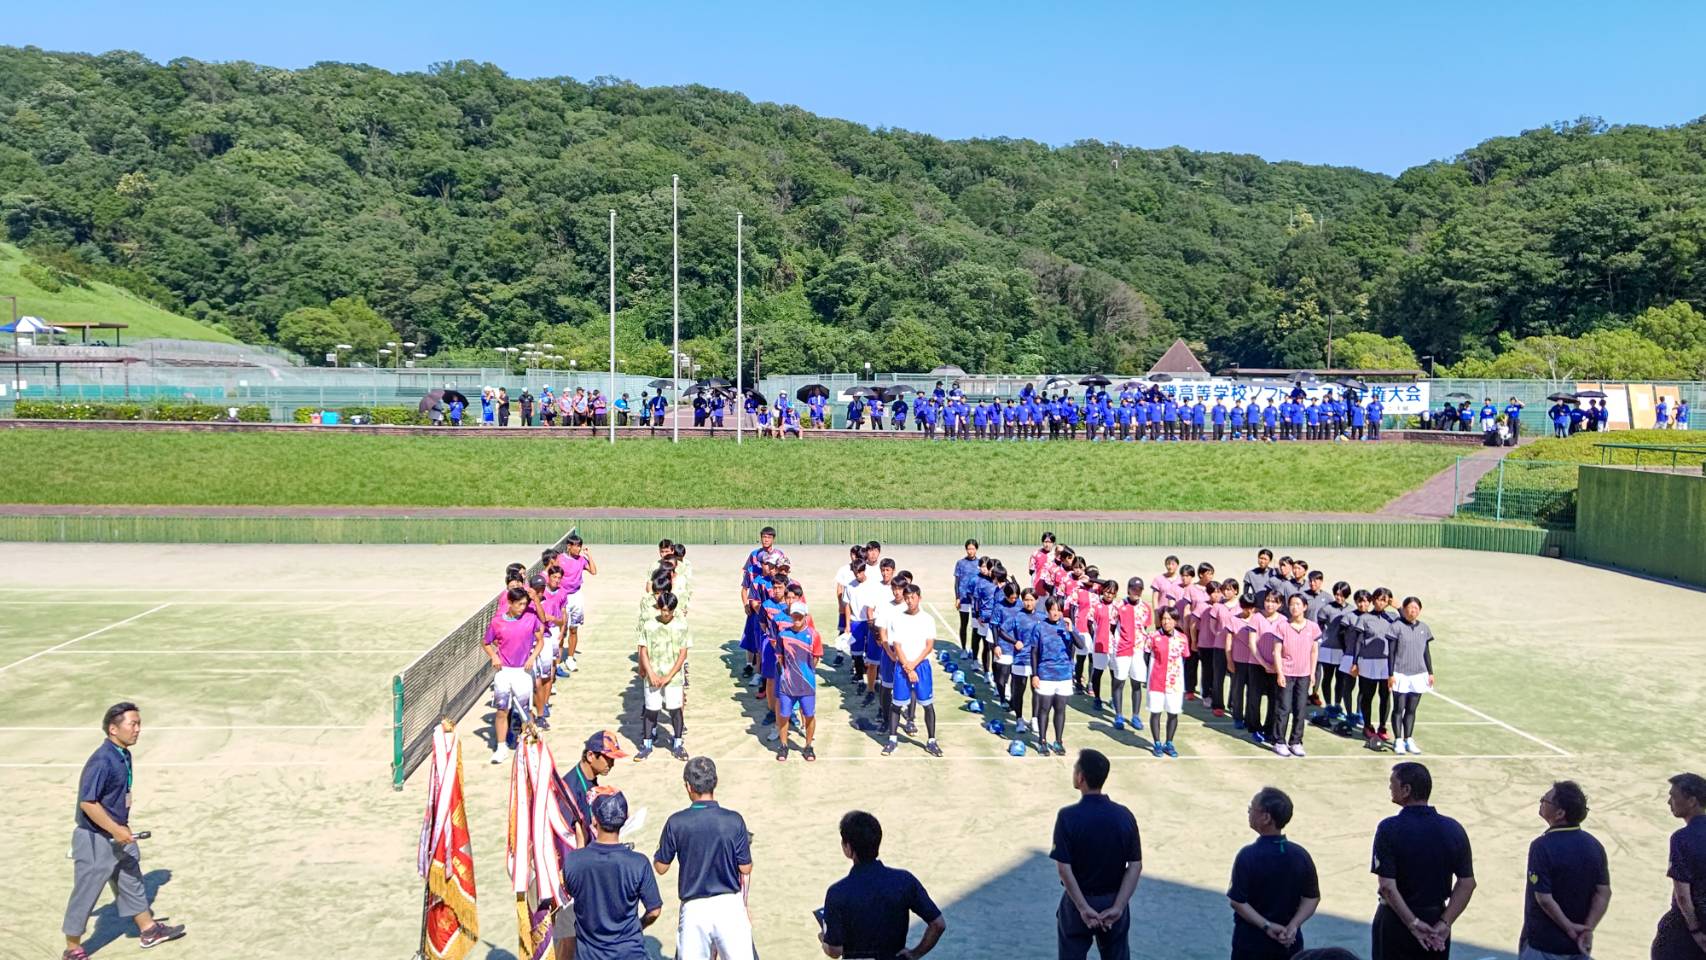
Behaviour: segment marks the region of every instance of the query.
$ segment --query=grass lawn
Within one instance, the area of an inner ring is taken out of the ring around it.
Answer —
[[[50,323],[77,322],[117,322],[129,324],[129,329],[117,331],[125,342],[153,338],[201,340],[236,343],[232,337],[192,319],[172,313],[119,288],[100,282],[86,280],[82,286],[65,285],[58,293],[45,291],[20,275],[20,268],[31,260],[26,253],[13,245],[0,243],[0,294],[17,295],[19,315],[36,316]],[[114,342],[115,331],[90,331],[90,338]],[[79,338],[73,333],[72,343]]]
[[[1699,453],[1678,453],[1675,460],[1679,467],[1697,469],[1706,459],[1706,433],[1659,430],[1640,430],[1605,433],[1580,433],[1565,439],[1546,438],[1510,451],[1502,470],[1493,470],[1478,481],[1473,500],[1462,508],[1461,513],[1473,517],[1566,526],[1574,525],[1580,466],[1602,464],[1602,451],[1594,445],[1601,443],[1697,446]],[[1639,462],[1646,467],[1666,466],[1672,461],[1670,452],[1641,451]],[[1637,463],[1636,450],[1616,449],[1610,451],[1609,463],[1629,465]]]
[[[1602,462],[1602,452],[1595,444],[1638,444],[1697,447],[1701,452],[1695,454],[1679,453],[1676,460],[1680,466],[1699,466],[1706,458],[1706,431],[1682,431],[1649,429],[1600,433],[1580,433],[1565,439],[1543,439],[1513,450],[1509,455],[1512,459],[1573,462],[1598,465]],[[1643,450],[1640,455],[1640,463],[1644,466],[1668,465],[1671,454]],[[1636,450],[1612,449],[1610,463],[1636,464]]]
[[[1428,444],[1253,445],[1005,444],[894,442],[754,442],[738,447],[728,439],[624,440],[615,445],[583,441],[290,434],[169,433],[20,430],[0,432],[0,462],[23,466],[30,482],[13,484],[3,498],[29,503],[201,505],[329,505],[722,508],[1372,512],[1450,465],[1458,451]]]

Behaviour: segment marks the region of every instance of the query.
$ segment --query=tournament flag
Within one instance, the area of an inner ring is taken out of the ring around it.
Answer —
[[[563,812],[567,800],[550,751],[530,724],[513,759],[507,865],[513,882],[519,935],[519,960],[543,960],[551,952],[553,915],[558,905],[567,902],[561,859],[564,852],[578,845],[576,835]]]
[[[426,881],[421,948],[423,960],[462,960],[479,940],[473,860],[464,804],[461,747],[452,724],[447,720],[434,734],[431,774],[428,780],[428,796],[419,847],[418,872]]]

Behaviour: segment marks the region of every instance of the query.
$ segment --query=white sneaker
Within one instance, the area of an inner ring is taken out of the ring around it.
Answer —
[[[1406,741],[1402,739],[1394,739],[1394,754],[1403,755],[1408,753]]]
[[[1285,743],[1281,742],[1275,744],[1273,749],[1275,754],[1281,757],[1289,757],[1291,753],[1289,746]]]
[[[1404,742],[1410,754],[1417,755],[1421,755],[1422,752],[1413,738],[1407,738]]]
[[[750,688],[755,688],[761,684],[763,678],[759,674],[754,674],[752,677],[748,678],[746,685]]]
[[[578,666],[576,658],[572,656],[564,657],[563,664],[572,672],[578,671]]]
[[[501,764],[507,759],[509,751],[506,745],[500,744],[493,752],[490,762],[493,764]]]
[[[778,729],[772,728],[765,738],[769,742],[777,742],[780,738]]]

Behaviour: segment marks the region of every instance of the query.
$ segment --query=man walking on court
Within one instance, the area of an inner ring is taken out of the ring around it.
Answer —
[[[746,904],[746,890],[752,868],[749,830],[740,814],[719,806],[714,795],[718,780],[715,764],[708,756],[690,758],[684,769],[684,784],[691,806],[672,815],[665,825],[653,860],[656,873],[662,877],[678,858],[681,866],[678,882],[680,905],[675,958],[682,960],[753,960],[752,927]]]
[[[1106,756],[1096,750],[1081,750],[1073,769],[1072,782],[1081,795],[1079,803],[1061,809],[1057,815],[1050,858],[1054,860],[1064,892],[1057,911],[1057,939],[1059,960],[1086,960],[1093,942],[1101,960],[1128,960],[1130,919],[1128,906],[1142,873],[1141,841],[1136,821],[1129,809],[1112,801],[1101,791],[1112,766]]]
[[[1418,762],[1401,762],[1394,767],[1389,779],[1390,800],[1401,808],[1399,813],[1381,822],[1375,833],[1371,871],[1378,876],[1379,906],[1372,925],[1372,960],[1443,960],[1450,955],[1451,926],[1466,908],[1475,888],[1470,842],[1461,824],[1429,805],[1432,783],[1428,769]]]
[[[102,727],[106,739],[85,763],[80,779],[71,848],[74,865],[74,880],[62,928],[67,944],[62,960],[88,960],[80,941],[103,888],[111,884],[116,895],[118,915],[133,917],[140,933],[140,945],[146,949],[185,936],[184,925],[167,925],[151,914],[140,866],[140,851],[129,825],[134,777],[131,749],[138,742],[142,726],[137,705],[122,701],[105,710]]]

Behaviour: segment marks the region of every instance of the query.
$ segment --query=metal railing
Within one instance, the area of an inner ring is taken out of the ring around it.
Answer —
[[[1595,443],[1594,447],[1600,452],[1600,465],[1628,465],[1638,469],[1668,469],[1674,472],[1684,467],[1699,467],[1706,463],[1706,439],[1697,442],[1676,444],[1625,443]],[[1649,457],[1644,465],[1643,456]]]

